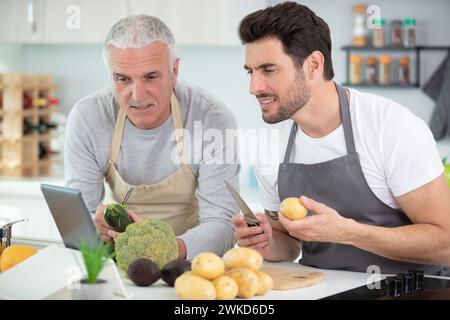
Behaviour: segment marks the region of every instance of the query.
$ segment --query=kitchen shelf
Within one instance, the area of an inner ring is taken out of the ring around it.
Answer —
[[[346,81],[345,86],[362,87],[369,88],[367,87],[380,88],[393,88],[397,89],[418,88],[421,86],[420,81],[420,72],[421,52],[427,50],[446,51],[450,51],[450,46],[442,46],[438,45],[426,46],[422,45],[413,47],[391,47],[393,46],[380,47],[366,46],[362,47],[347,45],[340,48],[346,52]],[[375,84],[353,84],[349,83],[350,75],[349,76],[350,68],[349,63],[350,55],[352,51],[367,52],[371,52],[375,51],[380,53],[385,52],[410,52],[414,53],[416,57],[415,66],[415,79],[412,83],[404,85],[402,84],[395,84],[395,83],[387,85]]]
[[[31,130],[39,130],[38,124],[41,122],[41,116],[45,123],[51,123],[51,119],[54,109],[52,104],[58,103],[54,98],[54,89],[57,87],[54,82],[53,76],[49,74],[44,74],[0,73],[0,85],[3,89],[0,92],[2,96],[3,105],[1,110],[3,114],[1,118],[3,132],[0,138],[3,142],[0,146],[0,162],[4,164],[0,170],[0,176],[5,177],[33,177],[46,176],[50,174],[52,162],[48,159],[53,155],[50,149],[52,135],[49,131],[41,135],[36,131],[24,136],[24,120],[26,119],[35,126]],[[45,159],[39,159],[39,154],[43,152],[43,148],[48,151]],[[39,105],[37,100],[47,99],[44,105]],[[25,105],[30,108],[25,109]]]
[[[391,84],[387,85],[375,84],[369,84],[363,83],[359,84],[343,83],[342,86],[351,87],[360,87],[371,88],[369,87],[378,88],[394,88],[392,89],[401,88],[415,88],[419,87],[419,84],[415,83],[409,84]]]
[[[450,50],[450,46],[426,46],[404,47],[391,47],[393,46],[379,47],[367,46],[361,47],[348,45],[342,47],[343,50],[360,51],[409,51],[430,50]]]

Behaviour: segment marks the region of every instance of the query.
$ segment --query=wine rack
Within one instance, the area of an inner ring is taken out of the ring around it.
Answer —
[[[52,121],[52,113],[59,102],[54,96],[55,85],[52,74],[30,74],[10,73],[8,74],[0,74],[0,176],[21,177],[51,176],[52,159],[51,142],[56,125]]]

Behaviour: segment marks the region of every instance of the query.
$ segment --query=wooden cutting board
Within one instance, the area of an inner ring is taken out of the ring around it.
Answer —
[[[273,290],[285,290],[305,287],[314,285],[319,283],[323,281],[326,275],[322,272],[316,272],[302,269],[292,268],[285,268],[269,267],[263,266],[260,270],[268,274],[273,278],[274,284]]]

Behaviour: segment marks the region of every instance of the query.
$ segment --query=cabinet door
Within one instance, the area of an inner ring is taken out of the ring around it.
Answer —
[[[265,7],[267,1],[261,0],[191,0],[187,1],[183,0],[170,0],[166,1],[152,0],[130,0],[130,14],[144,14],[156,16],[166,23],[173,33],[177,44],[182,45],[239,45],[239,41],[237,31],[239,21],[248,13],[259,9]]]
[[[120,19],[128,15],[128,2],[123,0],[46,0],[46,16],[45,43],[103,43],[110,28]]]
[[[44,25],[45,21],[44,16],[45,12],[45,0],[0,0],[0,42],[23,43],[34,43],[43,41],[44,31]]]

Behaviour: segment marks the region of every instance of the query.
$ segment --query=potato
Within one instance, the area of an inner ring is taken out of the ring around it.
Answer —
[[[273,280],[271,276],[263,272],[259,271],[255,271],[256,275],[258,276],[259,284],[258,290],[256,293],[256,295],[263,295],[273,288]]]
[[[238,292],[238,296],[242,298],[249,298],[253,297],[257,293],[259,286],[259,282],[258,277],[253,270],[245,268],[236,268],[226,271],[225,275],[229,276],[235,280],[239,288]]]
[[[299,199],[300,198],[291,197],[283,200],[280,206],[280,213],[281,213],[287,218],[293,220],[299,220],[304,218],[307,214],[307,210],[301,203]]]
[[[222,259],[224,262],[227,269],[238,268],[246,268],[250,269],[254,271],[259,270],[263,262],[263,258],[260,253],[253,249],[247,248],[233,248],[225,253]]]
[[[214,284],[212,282],[190,272],[186,272],[177,278],[175,282],[175,290],[178,297],[185,300],[214,300],[216,297],[216,292]]]
[[[191,267],[192,272],[206,279],[212,280],[222,275],[225,271],[225,267],[224,263],[220,257],[213,253],[209,252],[205,252],[198,255],[193,259]]]
[[[219,277],[212,281],[215,287],[216,291],[216,299],[219,300],[229,300],[233,299],[237,296],[239,288],[235,280],[233,278],[224,275]]]

